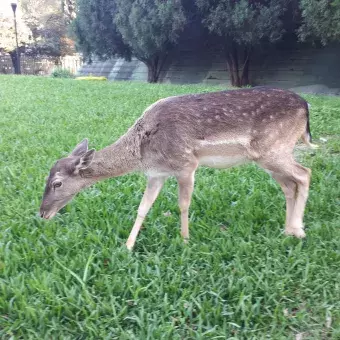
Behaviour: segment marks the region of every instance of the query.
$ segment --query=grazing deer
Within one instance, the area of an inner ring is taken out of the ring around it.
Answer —
[[[312,148],[309,124],[309,114],[307,102],[295,93],[280,89],[260,87],[256,88],[177,96],[162,99],[151,105],[129,130],[115,143],[99,151],[89,150],[87,138],[78,144],[69,156],[56,162],[49,174],[40,210],[41,217],[50,219],[82,189],[107,178],[119,176],[135,171],[144,172],[148,179],[147,186],[138,210],[137,217],[126,244],[127,248],[131,250],[135,243],[138,233],[147,214],[158,195],[167,177],[175,176],[179,185],[179,205],[181,213],[181,234],[185,241],[189,238],[188,211],[194,186],[195,172],[199,165],[217,168],[226,168],[253,161],[269,172],[280,185],[286,197],[286,218],[285,233],[301,238],[305,236],[303,221],[304,210],[308,194],[311,171],[297,163],[293,157],[293,148],[300,138]]]

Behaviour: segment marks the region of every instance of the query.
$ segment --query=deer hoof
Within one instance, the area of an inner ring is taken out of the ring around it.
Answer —
[[[134,245],[128,242],[126,244],[127,249],[130,251],[132,251]]]
[[[298,238],[305,238],[306,236],[306,235],[303,229],[301,228],[288,228],[285,230],[285,234],[288,236],[294,236]]]

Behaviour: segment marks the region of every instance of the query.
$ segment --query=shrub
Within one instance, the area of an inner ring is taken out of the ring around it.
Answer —
[[[56,68],[56,70],[55,68],[51,74],[51,76],[54,78],[74,78],[74,74],[70,71],[68,69]]]

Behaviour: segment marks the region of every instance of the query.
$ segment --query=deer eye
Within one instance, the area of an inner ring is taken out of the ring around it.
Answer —
[[[62,186],[62,183],[60,182],[54,182],[53,185],[54,190],[56,188],[58,188]]]

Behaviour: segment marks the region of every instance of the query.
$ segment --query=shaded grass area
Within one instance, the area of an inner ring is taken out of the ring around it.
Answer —
[[[217,90],[223,88],[199,85],[186,86],[131,83],[100,83],[30,77],[0,76],[0,338],[36,339],[226,339],[293,338],[302,332],[305,339],[340,338],[340,99],[311,96],[306,97],[311,104],[311,125],[314,141],[320,145],[319,151],[300,150],[298,156],[301,162],[314,170],[305,218],[308,239],[302,241],[282,235],[285,211],[284,197],[278,185],[254,165],[244,166],[226,171],[201,168],[198,172],[190,215],[192,240],[185,246],[180,238],[177,202],[177,186],[174,180],[168,181],[150,213],[133,252],[129,254],[124,246],[145,186],[145,177],[136,174],[104,181],[83,192],[51,221],[43,221],[37,215],[44,184],[44,179],[55,160],[68,154],[82,138],[89,137],[91,147],[99,149],[113,142],[130,127],[148,105],[160,98],[177,94]]]

